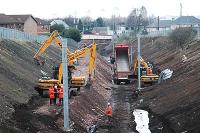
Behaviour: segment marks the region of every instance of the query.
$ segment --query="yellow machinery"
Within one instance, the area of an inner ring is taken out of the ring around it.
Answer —
[[[86,55],[86,54],[90,54],[89,67],[89,83],[95,66],[96,54],[96,45],[94,42],[93,44],[87,47],[85,47],[81,49],[76,50],[75,52],[71,52],[69,49],[67,50],[68,62],[68,74],[69,80],[68,78],[69,83],[69,87],[74,89],[75,87],[77,92],[80,91],[80,87],[82,87],[86,85],[86,78],[85,76],[81,76],[75,77],[76,76],[71,76],[71,72],[76,69],[74,65],[73,66],[74,60],[75,60]],[[62,62],[57,69],[56,67],[55,73],[56,77],[55,79],[47,79],[43,78],[38,80],[38,84],[36,88],[37,88],[39,92],[43,95],[48,89],[51,86],[58,85],[56,86],[61,86],[62,84],[63,71]],[[55,43],[58,47],[62,48],[62,44],[60,40],[60,39],[57,38],[58,34],[57,30],[56,32],[55,30],[50,36],[42,45],[36,54],[35,53],[34,59],[38,62],[39,62],[39,58],[52,43],[55,42]]]
[[[156,82],[158,82],[159,78],[159,76],[153,73],[152,68],[153,66],[150,64],[146,63],[142,57],[140,58],[141,70],[141,81],[143,85],[146,84],[152,84]],[[134,76],[137,76],[138,74],[138,58],[137,58],[135,63],[133,69]]]

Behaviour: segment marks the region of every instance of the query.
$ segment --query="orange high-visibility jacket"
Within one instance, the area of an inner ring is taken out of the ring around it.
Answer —
[[[59,88],[58,94],[58,98],[63,98],[63,88]]]
[[[55,88],[51,87],[49,89],[49,97],[50,99],[54,99],[55,98],[54,93],[54,89]]]
[[[105,113],[107,116],[111,116],[112,118],[112,108],[110,104],[109,107],[108,105],[105,111]]]
[[[150,68],[148,68],[148,72],[146,73],[150,74],[153,74],[152,69]]]

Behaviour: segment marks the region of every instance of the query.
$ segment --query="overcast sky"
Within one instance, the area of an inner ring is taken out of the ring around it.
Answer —
[[[152,15],[153,14],[156,16],[178,16],[180,13],[180,2],[182,3],[183,7],[183,15],[189,15],[200,16],[200,4],[199,0],[1,0],[0,5],[0,13],[11,14],[31,14],[36,17],[45,18],[65,17],[66,16],[71,15],[79,17],[84,16],[91,16],[92,18],[96,18],[100,16],[107,17],[111,17],[112,14],[118,14],[121,16],[128,16],[128,15],[133,8],[141,7],[143,5],[147,8],[148,14],[148,15]]]

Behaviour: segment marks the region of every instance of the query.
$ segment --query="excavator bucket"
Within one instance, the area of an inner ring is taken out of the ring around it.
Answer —
[[[86,77],[84,76],[75,76],[77,77],[72,76],[71,82],[71,86],[72,88],[81,87],[86,85]]]
[[[157,83],[159,79],[159,76],[154,74],[152,75],[145,75],[141,76],[141,81],[144,83]]]

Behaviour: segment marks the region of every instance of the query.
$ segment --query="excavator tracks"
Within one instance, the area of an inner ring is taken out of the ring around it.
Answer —
[[[133,106],[132,106],[134,99],[134,94],[133,87],[129,85],[120,85],[116,86],[113,86],[112,91],[111,98],[113,109],[113,118],[112,125],[115,125],[111,128],[111,132],[116,133],[116,132],[121,133],[133,133],[134,129],[134,119],[132,114],[133,110]]]

